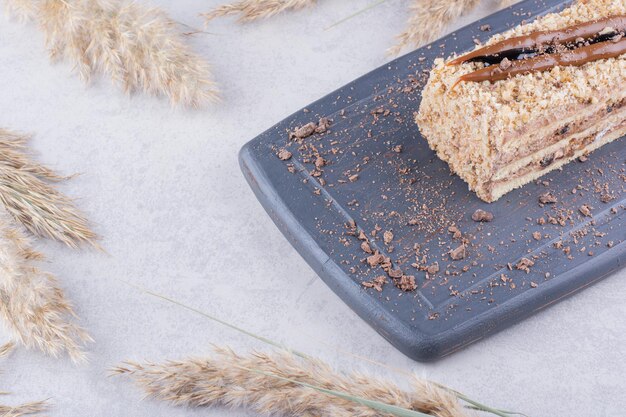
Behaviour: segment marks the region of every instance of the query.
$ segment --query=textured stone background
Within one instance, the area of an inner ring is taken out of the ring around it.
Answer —
[[[55,405],[51,416],[244,416],[243,411],[188,410],[145,399],[126,379],[107,378],[107,369],[124,359],[157,360],[207,353],[212,342],[244,349],[261,346],[186,311],[137,292],[120,280],[126,280],[159,291],[327,360],[344,369],[358,368],[385,374],[338,352],[335,347],[432,377],[492,405],[521,411],[531,416],[575,416],[624,415],[626,381],[626,303],[626,272],[620,273],[526,321],[437,363],[424,365],[410,361],[369,328],[322,283],[276,229],[243,180],[237,164],[237,151],[246,141],[299,108],[386,62],[385,50],[404,24],[407,0],[392,0],[335,28],[324,30],[329,24],[368,4],[371,0],[327,1],[314,10],[289,14],[245,27],[226,20],[214,23],[209,34],[193,38],[194,47],[210,62],[223,90],[223,103],[204,111],[172,110],[166,101],[143,96],[125,97],[105,79],[86,89],[67,64],[49,65],[41,35],[35,27],[0,19],[0,125],[37,134],[32,144],[44,162],[63,172],[83,174],[63,186],[94,222],[109,255],[72,251],[51,242],[41,247],[50,257],[49,269],[60,277],[84,324],[98,342],[90,348],[91,364],[76,368],[66,360],[53,360],[22,349],[1,365],[0,390],[12,390],[11,402],[51,398]],[[196,13],[220,2],[213,0],[158,1],[177,19],[191,25],[201,25]],[[467,23],[491,11],[489,3],[460,23]]]

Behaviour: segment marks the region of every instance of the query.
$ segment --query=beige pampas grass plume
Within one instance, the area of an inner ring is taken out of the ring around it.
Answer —
[[[229,4],[224,4],[207,13],[201,14],[207,22],[218,17],[238,15],[238,21],[243,23],[271,17],[288,10],[296,10],[315,5],[318,0],[242,0]]]
[[[36,262],[44,258],[31,247],[30,241],[11,217],[2,210],[0,214],[0,316],[11,331],[17,341],[29,348],[36,348],[55,357],[66,353],[76,362],[83,362],[85,358],[82,348],[83,344],[91,340],[84,330],[74,323],[75,314],[71,305],[65,297],[54,276],[41,270]]]
[[[438,38],[446,27],[455,20],[476,7],[480,2],[480,0],[413,0],[410,6],[410,16],[407,23],[407,28],[398,37],[398,41],[397,45],[389,49],[389,54],[396,55],[407,46],[419,47]]]
[[[13,350],[15,346],[14,342],[11,341],[4,344],[0,346],[0,358],[3,358],[9,355]]]
[[[44,257],[33,249],[30,239],[25,235],[25,228],[37,236],[55,239],[73,248],[85,243],[98,247],[96,234],[91,230],[86,219],[74,206],[72,201],[54,188],[52,184],[64,179],[32,159],[26,149],[27,136],[0,128],[0,201],[4,206],[0,211],[0,314],[18,342],[30,348],[36,348],[50,355],[57,356],[66,353],[76,362],[84,361],[83,344],[91,340],[84,330],[74,323],[75,315],[71,305],[64,295],[54,276],[41,270],[38,264]]]
[[[142,91],[150,94],[167,96],[173,104],[182,104],[193,108],[217,99],[218,91],[206,62],[191,50],[177,24],[159,9],[124,0],[5,0],[9,11],[20,17],[34,19],[42,30],[52,58],[56,60],[68,60],[86,82],[97,74],[106,74],[127,92]]]
[[[97,247],[97,236],[91,229],[84,215],[78,211],[70,199],[57,191],[51,184],[64,179],[49,169],[35,162],[29,155],[26,148],[27,136],[0,128],[0,201],[14,218],[35,235],[53,239],[61,242],[71,247],[76,247],[82,244],[89,244]]]
[[[32,415],[39,414],[46,411],[48,408],[47,403],[43,401],[38,401],[19,405],[15,406],[10,406],[0,405],[0,416],[5,417],[19,417],[27,415]]]
[[[215,356],[179,361],[170,361],[160,364],[127,362],[114,369],[112,373],[129,375],[148,395],[179,405],[198,406],[209,406],[220,405],[233,408],[246,407],[262,414],[291,416],[364,417],[386,416],[391,415],[348,399],[330,395],[295,382],[308,384],[324,389],[344,392],[356,397],[368,399],[437,417],[463,417],[469,415],[453,394],[428,382],[415,378],[409,390],[403,390],[391,382],[356,373],[348,374],[339,373],[322,361],[297,357],[288,352],[270,353],[254,353],[247,355],[239,355],[227,348],[215,348]]]

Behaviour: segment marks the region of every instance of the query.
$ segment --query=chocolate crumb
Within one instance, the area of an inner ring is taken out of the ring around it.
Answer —
[[[387,278],[382,275],[377,277],[374,280],[370,281],[366,281],[362,282],[362,285],[367,288],[374,288],[377,292],[382,292],[384,284],[387,282]]]
[[[427,271],[429,275],[433,275],[439,272],[440,268],[438,263],[436,261],[435,263],[429,266],[428,265]]]
[[[462,235],[461,231],[455,226],[453,225],[448,227],[448,232],[453,234],[453,238],[456,239],[460,238]]]
[[[583,205],[579,208],[579,212],[585,216],[586,217],[590,217],[592,216],[591,209],[588,205]]]
[[[607,203],[615,199],[615,197],[609,194],[605,193],[600,196],[600,198],[601,202],[606,203]]]
[[[385,258],[385,257],[377,252],[369,257],[368,256],[366,260],[370,267],[374,267],[384,262]]]
[[[542,193],[539,197],[539,202],[542,204],[553,204],[557,202],[558,201],[556,197],[551,194],[550,192]]]
[[[313,134],[316,130],[318,126],[315,123],[311,122],[305,125],[298,128],[293,132],[293,137],[297,138],[298,139],[303,139]]]
[[[472,219],[476,222],[491,222],[494,218],[493,214],[487,211],[481,209],[477,209],[472,215]]]
[[[320,118],[317,126],[315,129],[316,134],[317,133],[323,133],[327,131],[331,124],[330,120],[325,117],[321,117],[323,118]]]
[[[383,235],[383,240],[385,244],[388,244],[392,242],[394,237],[393,233],[390,231],[385,231]]]
[[[363,241],[360,246],[363,251],[367,253],[372,254],[373,252],[368,242],[367,241]]]
[[[287,160],[291,159],[292,155],[292,153],[283,148],[282,150],[281,148],[277,154],[277,155],[279,159],[284,161]]]
[[[410,276],[404,275],[396,282],[395,283],[398,288],[402,290],[407,292],[415,290],[417,287],[414,276]]]
[[[454,249],[449,252],[450,258],[454,260],[460,260],[465,258],[466,256],[466,246],[463,244],[461,245],[455,249]]]
[[[388,273],[389,277],[394,278],[401,278],[404,274],[402,270],[398,269],[391,269],[393,270],[389,270]]]
[[[530,267],[534,265],[533,261],[527,258],[522,258],[516,265],[516,269],[525,271],[527,273],[531,272],[530,271]]]
[[[554,160],[554,156],[552,155],[548,155],[543,158],[542,158],[540,162],[540,166],[545,168],[546,167],[550,165]]]

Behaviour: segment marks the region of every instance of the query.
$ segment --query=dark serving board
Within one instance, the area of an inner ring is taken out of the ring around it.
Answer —
[[[369,324],[401,351],[414,359],[424,361],[439,358],[506,327],[586,287],[624,266],[626,259],[626,141],[622,138],[591,154],[586,162],[575,162],[509,194],[492,204],[483,203],[432,153],[412,119],[419,105],[421,82],[435,57],[472,48],[474,37],[483,40],[524,20],[563,8],[570,2],[529,0],[463,28],[441,40],[388,63],[301,110],[255,138],[241,149],[240,164],[246,179],[275,224],[324,281]],[[369,267],[359,241],[345,225],[352,223],[370,237],[371,246],[392,259],[394,267],[416,277],[417,290],[405,293],[390,282],[379,292],[361,284],[385,274],[380,267]],[[329,131],[307,137],[299,143],[288,140],[288,132],[323,116],[333,120]],[[447,252],[460,244],[447,229],[454,223],[469,241],[467,258],[452,262]],[[494,213],[495,220],[488,223],[475,223],[470,216],[479,207]],[[438,262],[440,271],[427,277],[425,272],[411,265],[426,254],[425,266]],[[327,162],[318,175],[310,154],[316,149]],[[537,197],[548,190],[559,199],[556,204],[540,205]],[[528,274],[514,267],[524,256],[534,262]],[[277,157],[278,149],[287,148],[294,156],[285,162]],[[383,231],[392,231],[394,238],[388,246],[383,242]],[[592,217],[585,216],[578,210],[583,204],[591,207]],[[374,239],[369,233],[378,225],[381,230]],[[479,30],[480,25],[491,25],[490,33]],[[540,241],[533,238],[533,232],[540,232]],[[419,244],[420,254],[416,256],[415,244]]]

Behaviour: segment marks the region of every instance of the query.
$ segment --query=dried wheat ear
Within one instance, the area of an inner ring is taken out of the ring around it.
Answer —
[[[374,417],[392,415],[343,397],[335,396],[313,388],[347,393],[351,396],[371,400],[437,417],[462,417],[470,415],[452,393],[424,380],[414,377],[409,390],[403,390],[392,382],[357,373],[345,374],[338,372],[322,361],[309,358],[300,358],[289,352],[259,353],[240,355],[227,348],[216,347],[214,355],[209,357],[165,362],[161,364],[126,362],[113,369],[113,374],[127,374],[150,396],[178,405],[199,406],[213,406],[218,405],[234,408],[245,407],[265,415],[349,417],[355,416]]]
[[[76,314],[54,276],[40,269],[40,265],[44,257],[33,248],[31,237],[27,236],[27,230],[36,236],[54,239],[74,248],[85,244],[98,247],[96,234],[92,231],[86,219],[76,208],[70,199],[56,190],[53,184],[64,179],[49,169],[33,160],[26,150],[27,136],[0,129],[0,231],[0,315],[16,341],[29,348],[35,348],[53,356],[67,354],[77,363],[85,360],[83,345],[92,340],[83,329],[75,323]]]
[[[96,74],[106,74],[126,92],[140,91],[150,94],[168,97],[173,104],[180,104],[191,107],[197,107],[218,99],[218,89],[212,78],[208,64],[188,46],[178,24],[171,19],[160,9],[125,0],[7,0],[6,5],[10,13],[26,20],[34,20],[43,32],[52,60],[66,60],[74,66],[82,79],[89,82]]]

